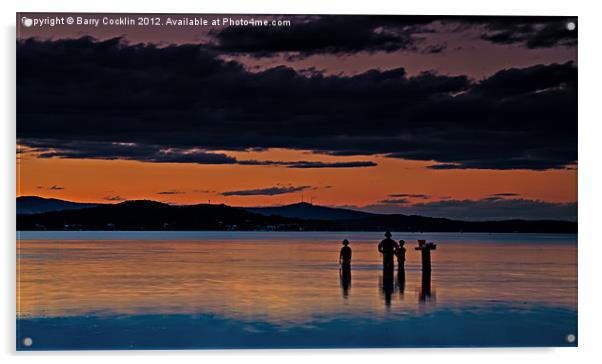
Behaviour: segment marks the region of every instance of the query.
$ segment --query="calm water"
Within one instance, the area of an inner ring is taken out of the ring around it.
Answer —
[[[165,348],[310,347],[495,346],[574,346],[565,337],[577,333],[577,244],[575,235],[511,234],[394,234],[394,239],[406,239],[407,259],[404,280],[396,270],[392,281],[383,276],[382,260],[375,247],[382,236],[378,233],[174,232],[20,232],[18,246],[18,348],[22,349]],[[419,238],[439,243],[433,255],[433,269],[430,285],[421,279],[420,256],[413,248]],[[338,264],[338,253],[342,238],[350,239],[353,252],[351,282],[342,281]],[[33,346],[26,348],[21,342],[26,337],[33,339]]]

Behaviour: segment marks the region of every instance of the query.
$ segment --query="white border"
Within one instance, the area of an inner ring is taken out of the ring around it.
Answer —
[[[1,137],[2,184],[0,226],[2,233],[2,273],[0,340],[3,356],[10,361],[61,363],[123,361],[141,357],[145,364],[161,363],[171,355],[184,362],[214,361],[296,363],[310,361],[360,363],[371,361],[418,363],[427,362],[462,363],[502,363],[540,360],[549,363],[589,362],[600,359],[602,352],[599,344],[601,321],[600,267],[602,244],[597,233],[601,206],[600,189],[602,185],[600,169],[601,103],[600,48],[602,11],[596,1],[544,1],[506,0],[496,2],[472,0],[434,1],[430,0],[389,2],[374,0],[360,3],[349,0],[313,0],[295,1],[273,0],[169,1],[161,2],[112,0],[92,1],[70,0],[22,0],[15,3],[1,2],[2,36],[2,50],[0,58],[3,83],[0,88],[0,109],[3,115]],[[15,75],[15,14],[19,11],[42,12],[134,12],[191,13],[362,14],[513,15],[563,15],[578,16],[579,44],[579,294],[579,348],[547,349],[422,349],[386,350],[302,350],[255,351],[101,352],[15,353],[15,231]]]

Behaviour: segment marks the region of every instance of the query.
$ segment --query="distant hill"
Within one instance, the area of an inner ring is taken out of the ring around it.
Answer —
[[[298,224],[300,221],[279,217],[268,217],[225,205],[212,205],[204,204],[184,206],[174,206],[154,201],[144,200],[137,200],[76,210],[68,210],[49,212],[32,215],[18,215],[17,220],[17,230],[24,230],[117,230],[253,230],[269,228],[277,224],[281,229],[291,229],[287,224]]]
[[[303,202],[289,205],[272,207],[260,207],[244,208],[245,210],[266,216],[275,215],[292,218],[296,218],[308,220],[350,220],[370,217],[376,215],[371,213],[347,209],[326,207]]]
[[[437,218],[414,215],[391,214],[389,215],[376,215],[364,219],[348,221],[349,226],[354,224],[367,231],[382,231],[389,230],[415,232],[478,232],[501,233],[577,233],[577,222],[553,220],[524,220],[516,219],[512,220],[490,221],[471,221],[453,220],[445,218]]]
[[[77,209],[100,206],[99,204],[91,203],[79,203],[50,198],[44,198],[36,196],[22,196],[16,198],[16,208],[17,214],[34,214],[53,211],[57,211]]]
[[[83,208],[76,210],[70,209],[17,216],[17,230],[222,230],[239,230],[243,231],[262,230],[291,231],[383,231],[388,230],[414,232],[491,232],[510,233],[514,232],[529,233],[577,233],[577,223],[566,221],[537,221],[517,220],[495,221],[463,221],[401,214],[387,215],[373,214],[306,204],[296,204],[268,210],[262,207],[259,214],[246,208],[204,204],[184,206],[174,206],[154,201],[140,200]],[[274,212],[287,213],[290,216],[282,216]]]

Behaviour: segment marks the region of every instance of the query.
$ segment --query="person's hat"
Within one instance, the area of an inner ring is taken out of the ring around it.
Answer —
[[[400,240],[399,243],[400,245],[404,245],[405,243],[405,241],[404,240]]]
[[[346,239],[345,238],[342,242],[343,245],[348,245],[349,243],[350,242]]]
[[[386,231],[384,235],[386,237],[391,237],[392,235],[390,231]]]

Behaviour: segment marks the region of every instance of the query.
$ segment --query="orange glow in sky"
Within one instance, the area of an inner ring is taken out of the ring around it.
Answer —
[[[286,204],[300,202],[302,198],[320,205],[349,205],[362,206],[376,203],[392,194],[401,193],[430,195],[429,199],[418,199],[411,202],[424,202],[445,199],[479,199],[495,193],[518,193],[523,198],[553,202],[574,202],[577,198],[577,169],[563,169],[543,171],[519,170],[436,170],[425,168],[434,162],[413,161],[374,156],[331,156],[302,151],[275,149],[259,152],[223,152],[242,160],[312,161],[337,162],[364,160],[377,162],[377,167],[296,169],[279,166],[260,166],[231,164],[209,165],[174,163],[155,163],[121,160],[106,160],[38,158],[31,154],[21,155],[18,162],[17,196],[34,195],[83,202],[117,202],[121,199],[148,199],[176,204],[221,203],[237,206],[257,206]],[[223,196],[222,192],[274,187],[309,186],[305,191],[269,196]]]

